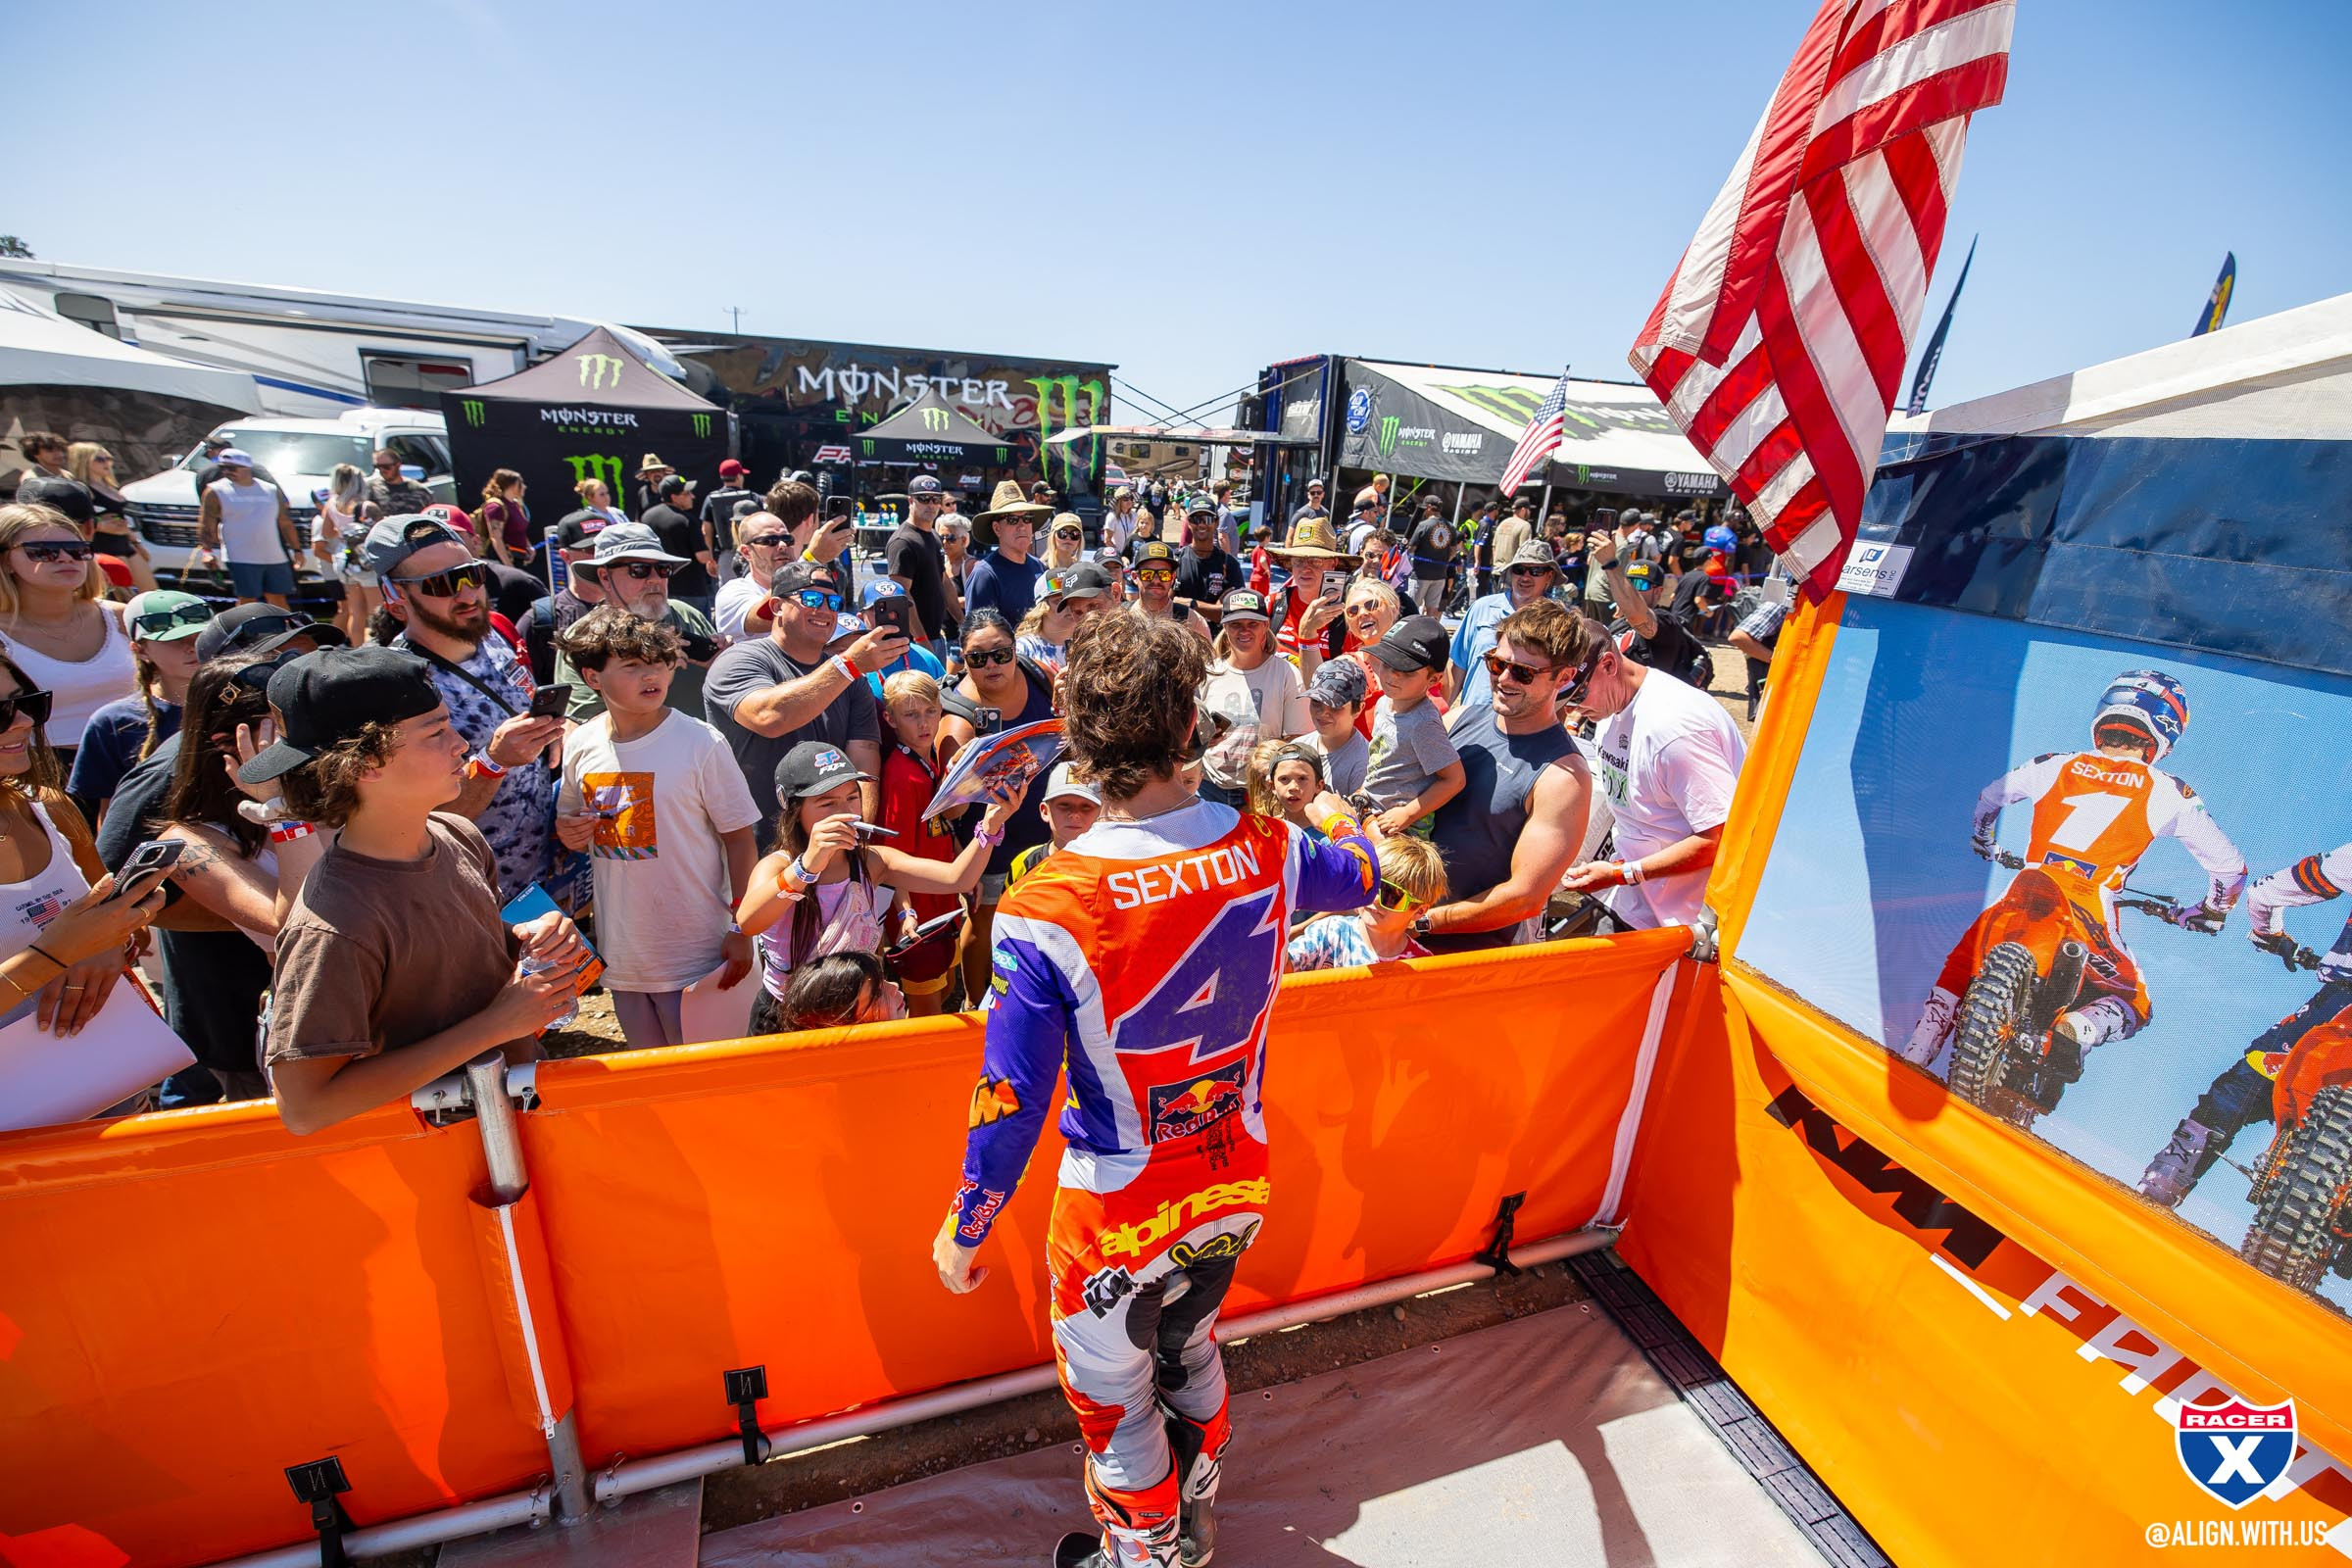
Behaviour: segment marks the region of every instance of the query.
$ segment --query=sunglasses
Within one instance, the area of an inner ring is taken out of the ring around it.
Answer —
[[[743,541],[743,549],[759,548],[772,548],[782,545],[790,536],[781,532],[763,535],[748,538]]]
[[[664,563],[627,562],[601,569],[609,571],[615,570],[634,581],[661,580],[666,581],[673,573],[674,568]]]
[[[87,562],[94,553],[94,545],[83,541],[46,541],[24,544],[18,546],[34,564],[55,564],[61,562]]]
[[[1077,529],[1056,529],[1053,536],[1057,539],[1076,540],[1083,538],[1082,532]]]
[[[1531,577],[1548,574],[1552,568],[1539,565],[1516,565],[1507,568],[1510,576],[1517,577]]]
[[[177,628],[206,625],[212,617],[212,612],[208,606],[194,605],[174,610],[144,612],[131,618],[135,634],[152,638]]]
[[[1016,657],[1015,649],[1010,648],[979,651],[966,650],[964,654],[965,662],[971,667],[980,668],[1012,663]]]
[[[373,467],[379,472],[389,473],[397,471],[400,466],[397,461],[386,461],[374,464]]]
[[[1172,582],[1176,574],[1173,569],[1162,566],[1138,568],[1136,574],[1140,580],[1148,582]]]
[[[1504,659],[1495,653],[1490,652],[1483,656],[1483,662],[1491,680],[1498,680],[1507,675],[1514,684],[1525,686],[1534,685],[1540,677],[1553,672],[1557,666],[1548,664],[1533,665]]]
[[[841,594],[821,589],[806,588],[795,593],[791,598],[803,608],[813,611],[841,612],[845,602]]]
[[[488,580],[486,569],[477,563],[431,575],[416,577],[395,577],[391,580],[427,597],[448,598],[466,590],[484,586]]]
[[[19,714],[24,714],[35,727],[45,724],[50,716],[52,705],[52,693],[46,690],[27,690],[7,698],[0,698],[0,731],[12,727]]]
[[[1558,700],[1570,706],[1582,706],[1602,655],[1610,650],[1605,642],[1591,653],[1561,689]]]
[[[1374,896],[1374,907],[1387,911],[1399,911],[1421,906],[1423,901],[1417,899],[1396,883],[1383,878]]]

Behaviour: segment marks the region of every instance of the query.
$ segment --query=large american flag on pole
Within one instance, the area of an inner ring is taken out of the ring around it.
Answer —
[[[1564,430],[1564,412],[1569,380],[1568,372],[1565,368],[1562,375],[1537,409],[1528,427],[1512,451],[1498,492],[1507,497],[1516,492],[1535,468],[1560,445]]]
[[[2005,83],[2015,0],[1824,0],[1777,91],[1632,349],[1631,363],[1817,598],[1832,588],[1855,534],[1945,226],[1970,114],[2000,101]]]

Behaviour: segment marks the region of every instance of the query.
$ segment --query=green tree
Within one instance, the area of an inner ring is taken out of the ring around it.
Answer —
[[[34,259],[34,253],[26,243],[17,236],[12,234],[0,235],[0,257],[15,259]]]

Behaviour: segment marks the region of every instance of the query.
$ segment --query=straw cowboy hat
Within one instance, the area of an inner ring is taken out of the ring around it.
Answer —
[[[973,519],[977,522],[987,522],[1001,517],[1015,518],[1026,517],[1033,518],[1053,513],[1054,509],[1050,505],[1029,500],[1025,488],[1019,481],[1007,479],[998,483],[993,492],[991,508]]]
[[[1293,523],[1287,544],[1269,547],[1270,553],[1284,557],[1326,557],[1351,563],[1358,557],[1347,550],[1328,517],[1307,516]]]
[[[671,466],[660,459],[658,455],[650,452],[644,456],[639,468],[636,472],[636,476],[642,478],[652,472],[670,469]]]

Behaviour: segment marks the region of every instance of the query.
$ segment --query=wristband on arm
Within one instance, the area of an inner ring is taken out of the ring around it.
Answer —
[[[1621,880],[1621,885],[1634,886],[1640,885],[1645,878],[1639,858],[1619,861],[1617,867]]]

